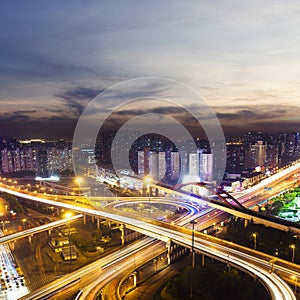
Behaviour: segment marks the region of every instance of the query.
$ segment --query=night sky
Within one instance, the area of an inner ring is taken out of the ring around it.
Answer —
[[[3,0],[0,5],[0,136],[56,138],[60,137],[71,138],[78,118],[88,103],[102,91],[125,80],[147,76],[170,78],[182,82],[200,93],[214,110],[227,134],[239,134],[250,130],[269,132],[300,131],[300,2],[296,1],[200,1],[93,1],[59,0],[46,1],[36,0],[19,1]],[[160,113],[169,114],[165,106]]]

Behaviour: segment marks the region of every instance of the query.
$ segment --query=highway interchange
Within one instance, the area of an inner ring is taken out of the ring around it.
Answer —
[[[243,249],[238,250],[233,248],[228,242],[225,246],[223,241],[217,241],[207,235],[205,237],[196,233],[195,238],[195,249],[200,252],[217,257],[221,260],[226,261],[258,277],[265,285],[268,289],[273,299],[295,299],[294,294],[285,282],[272,272],[270,274],[270,259],[262,259],[255,256],[261,256],[254,252],[250,254]],[[0,186],[0,190],[17,196],[51,205],[61,207],[75,211],[79,213],[92,215],[96,217],[106,218],[126,225],[131,228],[158,239],[168,242],[170,240],[188,247],[191,247],[191,230],[163,222],[155,221],[141,220],[121,214],[112,213],[105,211],[101,211],[75,205],[42,198]],[[80,278],[80,286],[84,286],[83,293],[80,299],[91,299],[91,292],[95,286],[101,287],[115,276],[119,270],[129,267],[132,263],[132,259],[131,255],[135,255],[135,259],[140,255],[145,259],[146,253],[141,254],[141,245],[137,246],[138,251],[136,253],[132,248],[135,244],[121,250],[129,253],[128,261],[121,259],[123,257],[127,257],[123,252],[117,252],[110,256],[105,257],[105,261],[98,260],[94,265],[90,265],[76,271],[73,277],[69,275],[49,284],[41,289],[30,293],[24,299],[38,299],[50,292],[62,287],[76,279]],[[294,165],[280,173],[268,178],[264,181],[241,194],[236,196],[242,202],[250,206],[254,204],[254,197],[263,191],[266,185],[274,185],[298,172],[299,172],[299,165]],[[280,272],[283,277],[299,276],[299,270],[291,271],[290,268],[284,268],[274,264],[273,268],[276,273]],[[151,243],[158,243],[149,238],[136,243],[142,243],[146,250],[153,254],[151,250]],[[214,222],[219,221],[220,212],[212,212],[210,217],[202,217]],[[94,274],[95,277],[91,276],[97,268],[101,274]],[[107,276],[103,275],[105,271]],[[99,282],[94,280],[98,278]]]

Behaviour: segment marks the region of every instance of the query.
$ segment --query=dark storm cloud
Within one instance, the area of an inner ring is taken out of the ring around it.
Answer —
[[[232,120],[238,119],[242,119],[245,120],[254,119],[256,115],[256,112],[252,111],[248,109],[249,110],[243,109],[245,110],[239,110],[233,113],[217,113],[217,117],[221,119]]]
[[[55,113],[64,113],[64,110],[61,108],[46,108],[45,110],[46,112]]]
[[[3,120],[10,122],[27,122],[31,117],[30,115],[36,112],[36,110],[19,110],[21,111],[8,112],[1,114],[0,115],[0,119]]]
[[[120,116],[124,115],[135,116],[141,115],[147,113],[154,113],[166,115],[174,115],[181,114],[185,112],[186,114],[186,112],[183,108],[177,107],[167,106],[163,106],[165,107],[158,107],[146,109],[121,110],[117,112]]]
[[[250,121],[257,121],[259,124],[265,120],[272,119],[274,120],[288,117],[289,116],[291,117],[296,115],[300,116],[300,108],[295,106],[285,106],[287,105],[277,106],[273,107],[269,105],[256,105],[258,106],[238,107],[233,108],[223,107],[216,107],[217,115],[219,119],[224,120],[233,121],[231,120]],[[225,112],[229,110],[231,112]]]
[[[32,114],[37,112],[37,110],[19,110],[21,111],[16,111],[12,112],[12,115],[16,115],[20,116],[21,115],[25,115]]]
[[[77,88],[70,90],[64,92],[56,95],[55,96],[64,100],[64,103],[67,107],[70,110],[77,116],[79,116],[82,112],[88,103],[100,93],[104,90],[88,88],[81,87],[77,87]]]

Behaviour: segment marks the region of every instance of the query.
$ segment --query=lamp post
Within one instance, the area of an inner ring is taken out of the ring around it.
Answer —
[[[292,248],[292,263],[294,263],[295,253],[295,249],[296,247],[293,243],[292,245],[290,245],[291,250]]]
[[[195,232],[194,227],[197,222],[194,220],[189,223],[192,224],[192,243],[191,247],[192,257],[192,264],[191,277],[190,294],[190,299],[194,298],[193,297],[193,279],[195,264],[195,259],[194,244]]]
[[[99,258],[99,255],[101,247],[99,246],[96,247],[97,251],[97,258]]]
[[[254,250],[256,250],[257,242],[257,233],[252,233],[251,237],[252,236],[254,240]]]
[[[152,177],[148,175],[146,177],[145,176],[143,181],[146,185],[148,193],[149,211],[149,218],[150,216],[150,190],[152,181]]]
[[[23,230],[25,230],[25,222],[28,220],[25,218],[22,219],[23,226]]]
[[[274,255],[273,259],[270,260],[271,266],[271,273],[275,272],[274,271],[274,264],[277,260],[278,256],[278,249],[276,249]]]
[[[80,196],[80,185],[83,181],[84,180],[80,177],[75,177],[74,182],[74,183],[78,185],[78,196]]]
[[[294,285],[294,292],[296,295],[297,289],[297,277],[294,275],[293,274],[290,278],[295,282]]]
[[[70,265],[72,265],[72,252],[70,240],[70,218],[72,217],[72,213],[69,212],[65,214],[65,218],[68,219],[68,235],[69,251]]]

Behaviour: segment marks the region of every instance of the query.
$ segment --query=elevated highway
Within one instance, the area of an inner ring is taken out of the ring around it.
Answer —
[[[214,238],[196,232],[194,248],[201,253],[231,264],[257,278],[262,281],[268,290],[272,299],[281,300],[296,299],[292,291],[287,284],[274,273],[269,271],[271,267],[269,263],[271,256],[266,256],[265,259],[261,258],[261,253],[227,242]],[[133,246],[129,246],[131,249],[126,256],[123,252],[125,248],[118,253],[114,253],[114,257],[107,257],[105,262],[103,261],[90,265],[64,277],[63,278],[27,295],[25,299],[40,299],[44,296],[60,288],[78,278],[85,282],[89,277],[91,281],[89,285],[84,284],[82,299],[92,299],[91,295],[96,284],[102,286],[108,282],[121,270],[130,266],[136,258],[131,255],[145,255],[143,252],[143,247],[139,246],[138,250],[133,250]],[[158,235],[166,237],[169,241],[171,240],[186,247],[191,247],[191,230],[180,227],[165,228],[161,226],[155,225],[140,221],[132,220],[136,226],[142,227],[147,231],[146,227],[152,232],[157,232]],[[281,267],[280,270],[288,277],[293,275],[300,276],[299,272],[289,270],[291,269]],[[97,277],[92,277],[97,269]],[[277,271],[277,265],[274,265],[273,270]],[[150,244],[153,240],[146,239]],[[130,256],[129,260],[124,259]],[[152,256],[144,256],[143,258],[148,257]]]
[[[83,215],[79,214],[78,215],[70,217],[70,218],[60,220],[52,222],[39,226],[25,230],[11,234],[3,236],[0,237],[0,244],[2,244],[16,241],[17,240],[26,237],[31,237],[35,234],[42,232],[51,230],[57,227],[59,227],[68,223],[76,220],[83,217]]]
[[[219,259],[224,260],[224,259],[258,277],[265,285],[268,289],[273,299],[279,300],[288,299],[295,299],[292,291],[278,276],[265,269],[266,262],[257,258],[252,254],[245,254],[245,248],[241,247],[242,250],[236,250],[241,246],[235,245],[235,250],[231,244],[197,232],[195,235],[195,249],[208,255],[211,255]],[[118,215],[103,211],[100,211],[84,207],[75,206],[70,204],[58,203],[52,200],[43,199],[30,195],[26,195],[16,191],[11,191],[0,186],[1,191],[12,194],[18,197],[23,197],[30,200],[40,202],[51,205],[58,206],[85,214],[92,215],[96,217],[106,218],[126,225],[129,228],[160,240],[164,241],[168,244],[173,241],[186,247],[191,247],[191,238],[192,230],[178,226],[157,221],[147,221],[130,218],[125,215]],[[45,287],[44,292],[50,292],[50,290]],[[28,298],[25,299],[38,299],[38,298]],[[58,287],[53,287],[54,291]],[[67,279],[70,280],[69,274]]]
[[[276,275],[270,272],[270,258],[261,259],[262,254],[256,252],[241,246],[219,240],[215,240],[211,237],[195,233],[195,247],[198,251],[217,258],[221,260],[226,261],[258,277],[265,285],[268,289],[273,299],[296,299],[288,286]],[[130,218],[128,216],[121,214],[116,215],[106,211],[98,211],[90,208],[73,205],[65,203],[59,203],[55,201],[13,191],[4,187],[0,187],[0,191],[12,194],[32,201],[36,201],[50,205],[66,208],[80,213],[108,219],[124,224],[129,228],[164,241],[168,244],[173,241],[186,247],[191,247],[191,237],[192,231],[188,229],[179,227],[172,224],[168,224],[161,222]],[[277,272],[282,272],[282,276],[288,278],[292,276],[300,277],[298,266],[286,262],[287,267],[275,265],[271,268]],[[244,197],[245,201],[258,191],[259,187],[241,195],[240,198]],[[117,271],[111,270],[112,274]],[[28,299],[39,299],[37,298],[25,298]],[[299,172],[299,166],[296,172]],[[53,287],[54,290],[58,287]]]

